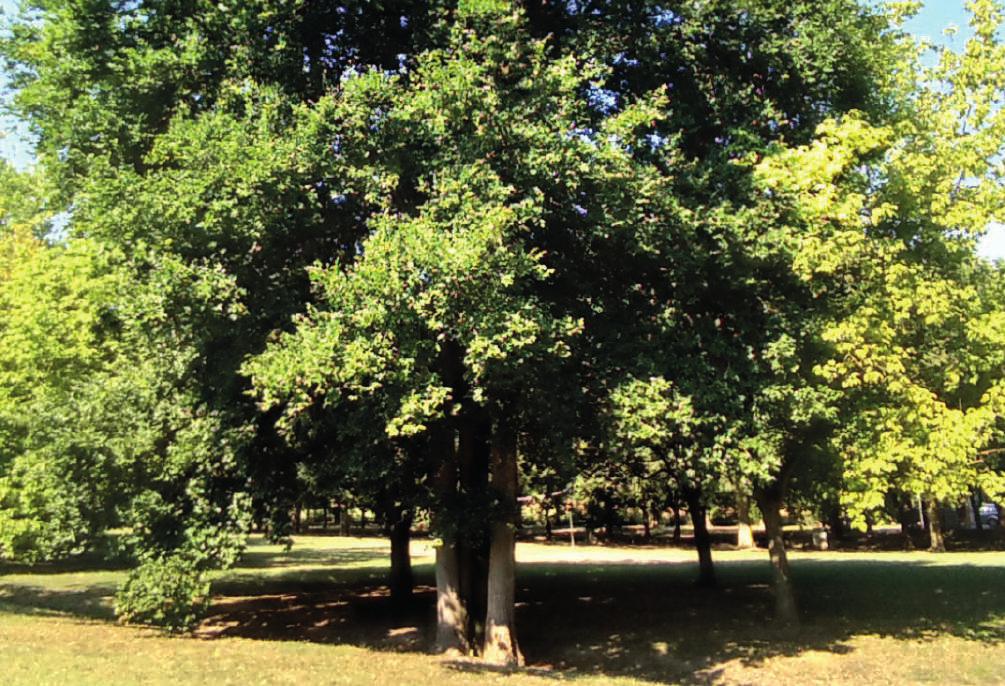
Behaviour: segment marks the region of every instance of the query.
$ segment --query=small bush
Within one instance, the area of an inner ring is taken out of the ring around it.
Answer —
[[[190,560],[178,555],[147,560],[133,571],[118,593],[116,604],[116,611],[121,621],[158,625],[173,631],[184,631],[193,628],[204,614],[208,605],[210,584],[207,573]]]

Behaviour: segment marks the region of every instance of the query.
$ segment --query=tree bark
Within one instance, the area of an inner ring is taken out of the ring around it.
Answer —
[[[782,502],[780,496],[777,492],[770,490],[760,492],[757,499],[764,520],[768,541],[769,558],[771,562],[775,603],[775,617],[778,622],[785,625],[798,625],[798,613],[784,541],[781,511]]]
[[[651,542],[652,538],[650,511],[648,505],[643,505],[642,509],[643,529],[643,537],[645,542],[647,543]]]
[[[689,513],[692,522],[694,534],[694,545],[698,555],[699,564],[698,585],[704,587],[712,587],[716,586],[715,570],[711,550],[711,538],[707,524],[706,510],[701,500],[701,493],[697,490],[690,490],[686,495]]]
[[[471,648],[469,637],[469,619],[461,588],[460,552],[458,542],[452,532],[443,536],[435,554],[435,574],[437,594],[436,613],[437,628],[436,635],[436,651],[458,655],[468,654]],[[444,432],[439,450],[440,465],[435,478],[435,485],[441,508],[446,508],[457,496],[457,470],[454,452],[452,432]]]
[[[737,523],[737,540],[736,544],[739,549],[749,549],[754,547],[754,542],[751,518],[750,517],[750,497],[748,493],[738,489],[736,495]]]
[[[673,539],[674,543],[679,544],[681,540],[681,522],[680,507],[676,504],[671,507],[674,515],[674,522]]]
[[[487,587],[487,602],[483,659],[488,663],[509,666],[518,666],[524,663],[517,641],[515,623],[515,526],[517,522],[517,497],[518,477],[516,433],[504,424],[496,428],[491,449],[491,487],[499,499],[500,512],[492,526],[492,530]]]
[[[491,533],[489,522],[468,522],[468,535],[458,543],[458,553],[460,573],[460,593],[467,612],[468,626],[466,635],[470,646],[474,649],[483,645],[487,600],[487,581],[489,564]],[[458,464],[460,490],[465,503],[482,502],[489,497],[488,486],[490,455],[491,425],[483,414],[476,411],[465,416],[460,421],[458,439]]]
[[[351,535],[350,531],[351,521],[347,505],[341,504],[339,510],[339,532],[341,536],[347,537]]]
[[[946,551],[941,521],[938,500],[934,498],[930,498],[926,500],[927,510],[927,516],[930,540],[929,551],[939,553]]]
[[[846,535],[846,529],[840,504],[835,504],[828,509],[828,526],[830,535],[836,543],[844,540]]]
[[[391,556],[391,566],[389,582],[391,600],[393,605],[400,607],[408,604],[411,599],[414,586],[414,577],[411,562],[409,546],[412,517],[411,513],[403,512],[392,524],[390,530]]]
[[[980,499],[976,492],[970,495],[969,501],[970,501],[975,521],[975,530],[980,532],[984,529],[980,514]]]
[[[444,541],[436,550],[435,569],[437,592],[437,618],[436,651],[445,653],[463,655],[468,653],[470,649],[467,637],[469,623],[465,605],[460,592],[459,558],[456,544]]]

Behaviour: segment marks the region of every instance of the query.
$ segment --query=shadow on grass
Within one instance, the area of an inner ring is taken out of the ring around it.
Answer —
[[[114,620],[114,609],[113,598],[117,585],[95,584],[84,588],[62,589],[51,589],[40,586],[0,583],[0,611],[9,614],[40,615],[69,615],[91,619]]]
[[[947,635],[985,643],[1005,643],[1005,567],[958,564],[927,564],[924,555],[911,562],[855,558],[838,554],[824,558],[796,559],[792,565],[803,621],[795,634],[773,627],[767,560],[727,561],[717,564],[720,589],[700,589],[692,585],[696,570],[694,563],[529,562],[520,565],[517,596],[520,645],[533,672],[565,677],[583,673],[629,676],[653,682],[714,683],[722,677],[725,664],[736,659],[753,665],[776,656],[795,655],[812,650],[840,654],[850,652],[849,640],[860,635],[888,636],[905,640]],[[385,584],[385,550],[361,547],[330,550],[305,549],[287,554],[252,551],[239,566],[214,583],[215,600],[209,617],[195,634],[201,638],[232,637],[348,644],[389,651],[426,651],[432,649],[435,593],[430,565],[416,565],[417,588],[412,602],[404,607],[393,607]],[[103,618],[109,616],[105,598],[114,589],[98,587],[71,594],[3,583],[0,578],[0,603],[17,605],[27,613],[50,609]],[[474,673],[494,670],[471,660],[448,661],[450,668]]]

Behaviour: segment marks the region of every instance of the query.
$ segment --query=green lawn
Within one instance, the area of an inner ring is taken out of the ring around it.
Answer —
[[[429,549],[420,541],[413,548],[420,583],[415,606],[401,615],[392,613],[382,586],[388,547],[378,538],[302,537],[290,554],[255,539],[241,565],[217,578],[212,614],[194,636],[171,637],[152,630],[118,626],[111,619],[111,596],[125,572],[82,562],[32,570],[0,566],[0,684],[411,684],[505,683],[514,686],[563,680],[583,684],[714,683],[759,684],[856,683],[1005,683],[1005,553],[796,553],[792,560],[805,622],[795,635],[772,628],[765,553],[716,551],[721,588],[711,591],[694,588],[692,553],[687,550],[519,545],[519,635],[531,668],[516,674],[497,673],[469,661],[445,660],[428,654],[433,598]]]

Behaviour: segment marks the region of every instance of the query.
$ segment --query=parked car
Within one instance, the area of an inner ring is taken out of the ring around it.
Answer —
[[[982,503],[979,508],[979,519],[982,526],[989,528],[995,528],[999,526],[1002,512],[998,505],[994,503]]]

